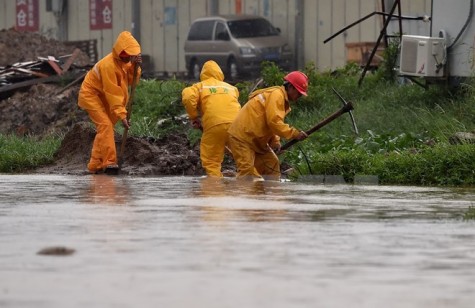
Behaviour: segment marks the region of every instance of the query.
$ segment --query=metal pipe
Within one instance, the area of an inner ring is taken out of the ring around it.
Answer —
[[[131,32],[134,38],[140,43],[141,39],[141,35],[140,14],[140,5],[141,1],[139,0],[136,0],[132,1],[132,17]]]
[[[303,32],[304,26],[304,0],[297,0],[296,3],[295,27],[294,55],[294,62],[292,66],[298,69],[303,68],[305,64],[304,61],[304,49],[303,36],[304,30]]]
[[[360,78],[357,85],[361,86],[361,84],[365,76],[365,75],[369,68],[372,60],[381,41],[386,32],[387,27],[389,24],[396,8],[400,7],[400,0],[396,0],[383,27],[372,51]]]

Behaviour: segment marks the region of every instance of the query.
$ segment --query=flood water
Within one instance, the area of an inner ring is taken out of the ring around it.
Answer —
[[[402,187],[375,185],[336,185],[284,182],[239,183],[231,180],[219,182],[193,177],[143,177],[28,175],[0,175],[0,307],[241,307],[473,307],[475,300],[475,220],[463,220],[463,215],[475,201],[475,188]],[[56,246],[74,249],[74,254],[62,256],[36,254],[42,249]]]

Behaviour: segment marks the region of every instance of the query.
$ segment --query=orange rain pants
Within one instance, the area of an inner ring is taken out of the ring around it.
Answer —
[[[106,109],[99,109],[97,110],[86,110],[91,120],[96,127],[96,135],[93,144],[90,160],[87,167],[89,171],[94,172],[105,169],[109,165],[117,165],[117,156],[114,135],[114,126],[118,119],[111,120],[105,110]]]

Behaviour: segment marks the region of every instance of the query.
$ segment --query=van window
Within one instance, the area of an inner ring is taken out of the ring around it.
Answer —
[[[201,22],[196,22],[191,26],[190,31],[188,35],[188,40],[192,41],[201,40],[211,40],[212,36],[213,28],[215,21],[199,21]]]
[[[247,20],[231,21],[227,23],[232,35],[236,38],[244,38],[255,37],[272,36],[279,35],[279,33],[276,28],[275,28],[265,19],[249,19]]]
[[[220,22],[218,22],[216,26],[216,40],[225,40],[223,41],[229,40],[229,35],[226,28],[224,24]]]

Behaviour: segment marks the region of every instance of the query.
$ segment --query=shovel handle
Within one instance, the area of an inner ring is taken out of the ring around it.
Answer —
[[[132,110],[132,106],[137,80],[137,74],[139,65],[136,63],[134,63],[133,78],[129,98],[126,107],[127,112],[127,116],[126,117],[128,123],[129,121],[131,116]],[[122,159],[125,148],[125,142],[127,138],[128,132],[128,127],[124,127],[124,130],[121,143],[119,158]]]

